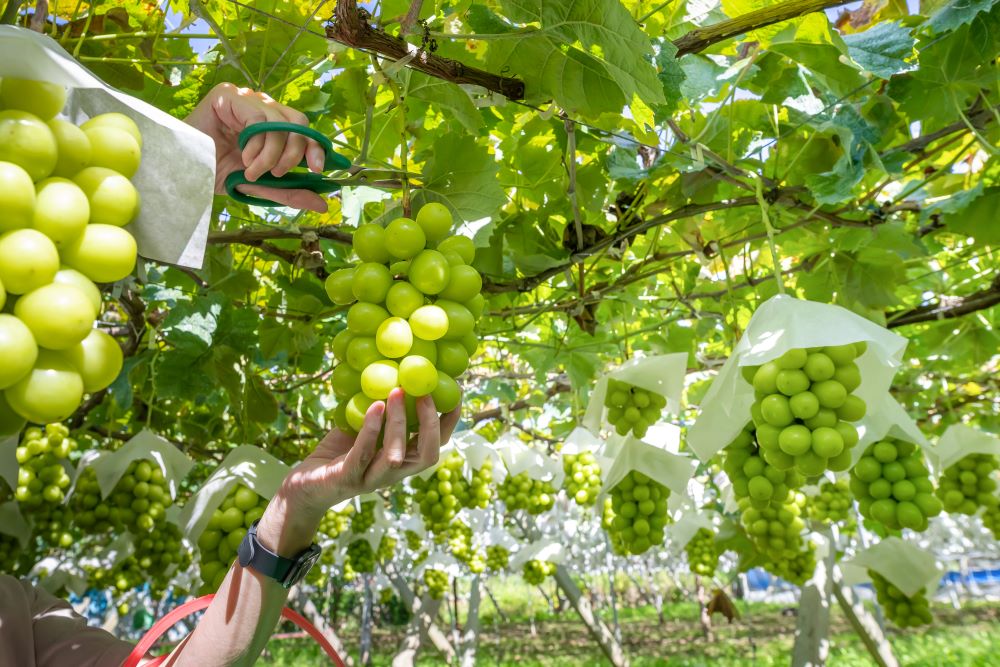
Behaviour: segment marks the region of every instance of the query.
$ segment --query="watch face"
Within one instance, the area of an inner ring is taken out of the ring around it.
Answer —
[[[311,569],[319,559],[323,550],[316,545],[312,545],[308,552],[302,555],[292,568],[287,577],[284,585],[287,589],[298,583],[305,578]]]

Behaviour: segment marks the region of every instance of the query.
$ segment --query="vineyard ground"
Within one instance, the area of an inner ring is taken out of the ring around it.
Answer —
[[[789,661],[796,619],[778,606],[760,603],[738,603],[742,616],[730,625],[719,616],[714,616],[716,640],[706,643],[697,626],[697,608],[689,603],[670,603],[664,608],[665,622],[661,625],[652,606],[624,609],[620,615],[621,631],[634,667],[693,667],[707,665],[722,667],[749,666],[757,667],[786,666]],[[477,664],[496,667],[587,667],[607,664],[571,610],[559,616],[538,613],[533,624],[529,616],[514,614],[506,624],[494,618],[484,621]],[[959,609],[937,604],[934,608],[936,623],[929,629],[891,631],[890,639],[901,665],[908,667],[986,667],[999,664],[1000,646],[1000,603],[970,603]],[[874,664],[838,608],[833,612],[829,666],[834,667],[867,667]],[[326,664],[317,647],[307,640],[292,639],[270,644],[269,651],[258,664],[273,667]],[[373,665],[390,665],[401,632],[383,627],[375,629]],[[418,662],[420,666],[442,665],[439,655],[426,651]],[[357,646],[356,626],[343,628],[342,636],[349,646]]]

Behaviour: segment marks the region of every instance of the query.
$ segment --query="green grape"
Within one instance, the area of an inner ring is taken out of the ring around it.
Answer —
[[[623,436],[631,432],[638,438],[644,437],[649,427],[660,419],[662,411],[666,406],[666,398],[661,395],[615,379],[609,379],[605,399],[605,408],[607,408],[607,419],[618,434]]]
[[[684,547],[692,573],[709,577],[713,577],[718,564],[720,556],[713,532],[706,528],[700,528]]]
[[[547,561],[533,560],[528,560],[523,567],[523,577],[525,582],[531,585],[541,585],[547,577],[554,575],[557,569],[556,564]]]
[[[801,554],[803,546],[802,534],[805,527],[802,517],[806,503],[805,495],[791,490],[783,501],[770,504],[766,507],[754,507],[748,498],[739,500],[740,514],[740,522],[757,550],[772,564],[795,558]]]
[[[436,250],[423,250],[412,259],[408,272],[408,278],[413,285],[425,295],[437,295],[446,288],[450,280],[451,274],[451,268],[445,256]]]
[[[459,235],[455,235],[441,240],[436,248],[442,253],[453,252],[459,256],[464,264],[470,265],[474,262],[475,256],[475,247],[473,241],[467,237]]]
[[[796,585],[801,586],[812,577],[816,568],[816,559],[815,546],[811,541],[793,555],[786,555],[780,558],[766,561],[763,565],[768,572]]]
[[[944,510],[950,513],[973,515],[981,506],[988,509],[996,507],[1000,500],[995,494],[997,483],[992,477],[1000,465],[996,456],[987,454],[969,454],[947,468],[941,476],[937,493],[944,506]]]
[[[441,599],[447,591],[449,584],[449,576],[445,571],[434,568],[426,568],[423,574],[423,581],[427,588],[428,595],[433,599]]]
[[[459,406],[461,399],[461,389],[456,381],[451,377],[445,373],[438,370],[438,384],[431,394],[435,406],[440,413],[448,413],[455,409]]]
[[[411,284],[406,281],[395,281],[386,294],[386,307],[391,314],[396,317],[408,318],[420,307],[424,304],[424,295]]]
[[[922,453],[916,445],[900,440],[886,438],[867,447],[862,457],[851,471],[850,490],[858,501],[859,511],[862,516],[880,523],[892,530],[907,528],[921,532],[927,529],[928,519],[938,515],[942,510],[942,502],[936,497]]]
[[[391,257],[401,260],[407,260],[412,258],[424,249],[426,245],[426,238],[425,233],[421,226],[413,220],[405,218],[398,218],[387,225],[385,229],[385,247]]]
[[[482,277],[476,269],[465,264],[451,267],[450,279],[447,287],[439,294],[439,298],[455,302],[463,303],[481,296],[482,286]]]
[[[858,432],[852,422],[862,419],[866,410],[864,401],[851,393],[860,383],[860,375],[854,360],[861,346],[850,345],[815,349],[791,349],[776,359],[756,367],[742,367],[743,378],[753,385],[756,399],[751,408],[752,421],[757,428],[757,439],[767,462],[783,470],[793,469],[807,477],[817,476],[828,470],[839,472],[848,470],[852,461],[850,449],[858,442]]]
[[[460,376],[468,368],[470,360],[467,352],[465,348],[460,342],[449,340],[439,340],[436,345],[437,368],[441,371],[454,378]]]
[[[373,573],[375,570],[375,552],[368,541],[364,539],[356,539],[348,544],[346,551],[347,561],[353,571],[359,573]]]
[[[326,536],[331,539],[335,539],[349,528],[351,518],[355,511],[353,504],[347,504],[342,510],[336,511],[331,508],[324,515],[320,522],[318,529],[319,533]]]
[[[483,463],[480,468],[473,470],[469,481],[468,492],[468,497],[463,499],[463,506],[469,508],[486,508],[494,497],[493,476],[493,459],[487,458]]]
[[[192,552],[189,546],[182,538],[180,530],[174,523],[160,522],[155,534],[145,534],[134,540],[135,551],[132,556],[135,566],[141,575],[142,580],[150,583],[154,597],[160,597],[170,586],[171,578],[175,573],[188,570],[192,563]]]
[[[351,268],[344,268],[336,271],[330,274],[325,281],[324,286],[326,292],[331,301],[335,304],[340,305],[347,305],[355,302],[357,299],[354,294],[353,288],[355,269]]]
[[[933,619],[925,591],[921,591],[911,597],[905,595],[884,577],[873,570],[868,570],[877,598],[884,611],[887,618],[900,628],[916,627],[931,624]]]
[[[25,430],[20,444],[15,450],[15,458],[19,465],[17,483],[14,489],[14,497],[26,519],[30,521],[36,534],[40,535],[44,543],[53,548],[68,548],[76,541],[76,535],[72,528],[74,515],[64,505],[66,493],[69,489],[71,480],[65,466],[71,453],[77,449],[77,441],[69,436],[69,431],[63,424],[53,423],[41,428],[29,428]]]
[[[811,520],[823,523],[848,523],[851,519],[851,510],[853,503],[850,487],[847,479],[840,479],[835,482],[826,481],[820,487],[819,493],[815,496],[808,499],[808,513]]]
[[[381,360],[369,364],[360,376],[360,386],[366,397],[375,400],[383,400],[388,398],[390,392],[399,385],[399,367],[397,363],[391,360]]]
[[[610,490],[611,508],[614,515],[608,532],[614,548],[621,553],[636,555],[642,554],[652,547],[662,544],[665,536],[664,529],[669,520],[667,502],[671,490],[637,470],[632,470]]]
[[[352,534],[360,535],[369,531],[375,523],[375,512],[376,500],[361,502],[360,509],[352,515],[350,522],[350,529]]]
[[[801,487],[804,482],[804,477],[793,469],[790,463],[779,451],[771,450],[771,454],[759,443],[766,428],[762,427],[755,431],[752,424],[748,424],[723,451],[723,469],[732,483],[734,494],[737,500],[747,499],[753,507],[766,507],[770,505],[784,502],[791,490]]]
[[[376,333],[376,344],[380,353],[389,358],[401,358],[409,352],[413,344],[413,335],[409,323],[405,319],[398,317],[389,317],[380,324]]]
[[[509,475],[501,484],[498,489],[498,498],[504,502],[508,511],[514,511],[522,509],[533,515],[540,514],[552,508],[555,500],[556,491],[550,482],[531,478],[526,471],[515,475]]]
[[[199,572],[203,583],[199,590],[202,595],[216,592],[223,582],[237,554],[237,550],[252,523],[260,519],[269,501],[251,489],[241,484],[235,484],[229,491],[220,506],[214,510],[205,529],[199,537],[197,543],[200,555],[199,564]]]
[[[408,321],[415,336],[426,341],[434,341],[440,339],[447,333],[449,324],[447,314],[441,307],[431,304],[416,308],[411,314]]]
[[[453,225],[453,219],[450,211],[443,204],[433,202],[423,205],[416,215],[416,222],[423,230],[428,243],[435,244],[447,237]]]
[[[587,507],[594,505],[601,487],[601,470],[593,453],[589,451],[574,455],[569,454],[563,455],[563,467],[565,474],[563,487],[567,493],[578,505]]]
[[[425,524],[432,533],[444,534],[455,517],[463,506],[468,506],[469,486],[463,475],[464,460],[461,455],[454,451],[443,460],[435,471],[425,478],[414,476],[409,480],[414,492],[414,501],[418,505]]]
[[[414,355],[405,357],[399,362],[399,383],[407,394],[414,397],[419,397],[431,394],[438,386],[438,375],[437,370],[429,360],[423,357]]]
[[[379,225],[370,223],[359,226],[353,235],[353,247],[361,262],[383,264],[389,261],[389,253],[386,247],[386,230]]]
[[[389,535],[383,535],[380,540],[379,545],[376,551],[375,557],[378,563],[384,565],[392,561],[396,552],[397,540]]]
[[[500,545],[491,545],[486,548],[486,565],[488,570],[492,572],[503,572],[508,567],[509,563],[510,554],[508,549]]]
[[[102,500],[94,471],[88,468],[78,482],[72,504],[75,510],[76,523],[91,532],[126,529],[135,534],[148,534],[161,525],[166,516],[166,511],[173,503],[169,486],[159,465],[153,461],[145,459],[132,461],[107,498]]]
[[[472,529],[461,520],[457,520],[452,523],[444,534],[451,554],[460,562],[464,563],[473,574],[480,574],[486,570],[486,563],[483,555],[474,550]]]

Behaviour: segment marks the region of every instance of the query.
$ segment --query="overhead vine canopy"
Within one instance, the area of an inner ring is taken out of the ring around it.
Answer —
[[[547,437],[565,434],[581,413],[595,375],[636,353],[689,352],[691,371],[712,370],[727,356],[757,305],[780,290],[805,299],[840,304],[911,339],[894,392],[915,418],[933,432],[961,419],[997,429],[1000,178],[997,159],[1000,130],[1000,9],[992,1],[866,2],[847,11],[838,0],[744,1],[509,0],[449,3],[393,0],[357,6],[353,0],[177,1],[160,5],[125,1],[58,4],[55,24],[27,10],[17,19],[49,34],[106,81],[181,117],[215,84],[226,81],[261,90],[306,114],[356,165],[397,167],[414,175],[403,192],[350,188],[323,214],[261,210],[220,198],[204,270],[194,272],[148,264],[147,280],[120,291],[118,335],[127,340],[126,371],[111,388],[90,398],[75,422],[123,438],[147,423],[200,456],[219,458],[234,441],[295,448],[329,426],[330,345],[344,318],[325,296],[321,279],[349,261],[352,228],[434,200],[450,206],[473,237],[490,307],[480,326],[485,345],[467,380],[467,423],[510,420]],[[686,395],[695,408],[705,384],[695,381]],[[21,3],[9,1],[5,19],[15,19]]]

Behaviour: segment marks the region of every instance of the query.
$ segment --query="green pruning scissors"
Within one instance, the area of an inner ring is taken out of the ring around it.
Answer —
[[[248,126],[239,133],[238,142],[241,149],[256,135],[268,132],[291,132],[300,134],[315,141],[325,150],[324,170],[347,172],[341,176],[332,177],[307,171],[291,171],[279,177],[267,172],[254,181],[247,180],[244,169],[229,173],[225,181],[226,192],[232,199],[245,204],[266,207],[278,207],[286,205],[237,191],[239,185],[254,185],[282,189],[308,190],[318,194],[332,193],[344,186],[361,185],[383,188],[394,188],[403,187],[400,179],[417,175],[393,170],[370,169],[354,165],[349,159],[334,150],[330,139],[318,131],[310,127],[288,122],[260,122]],[[304,159],[298,167],[308,167]]]

